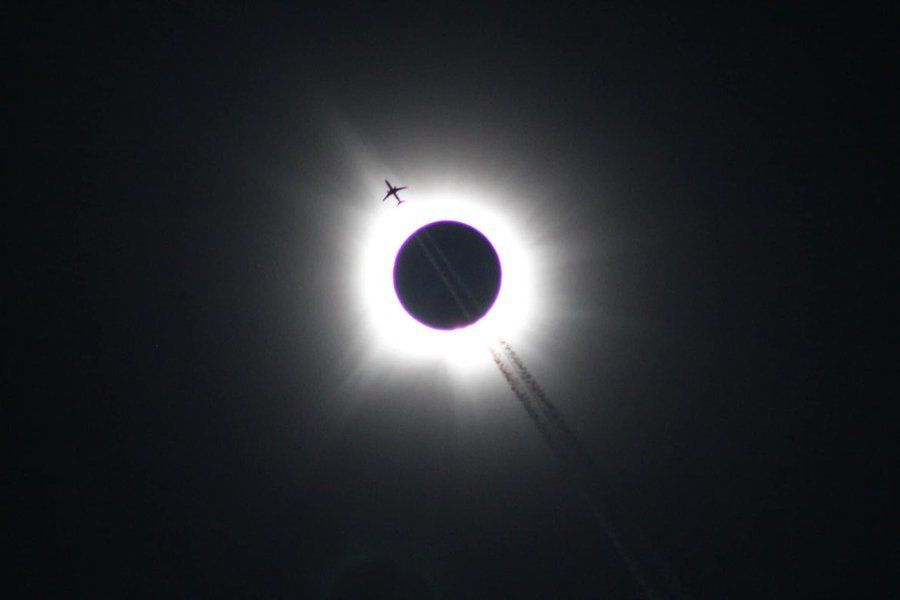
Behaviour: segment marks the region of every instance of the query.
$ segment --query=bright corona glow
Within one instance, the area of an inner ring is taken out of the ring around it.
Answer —
[[[497,202],[471,191],[452,190],[432,191],[412,188],[400,194],[408,201],[399,207],[390,199],[376,210],[364,230],[360,247],[357,296],[379,350],[403,360],[443,358],[459,368],[473,361],[485,363],[485,348],[500,337],[515,338],[534,311],[533,275],[523,242],[522,232],[515,231],[509,219],[500,213]],[[405,311],[396,295],[393,283],[393,269],[396,256],[403,243],[419,228],[430,223],[445,220],[459,221],[477,229],[491,242],[500,259],[502,274],[501,286],[495,303],[484,317],[470,326],[453,330],[436,330],[419,323]]]

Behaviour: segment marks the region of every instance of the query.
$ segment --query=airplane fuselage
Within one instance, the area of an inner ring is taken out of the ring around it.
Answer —
[[[398,192],[404,189],[407,189],[407,186],[394,186],[387,180],[385,180],[388,190],[382,201],[386,200],[388,197],[393,196],[397,201],[398,206],[405,201],[400,199],[397,193]]]

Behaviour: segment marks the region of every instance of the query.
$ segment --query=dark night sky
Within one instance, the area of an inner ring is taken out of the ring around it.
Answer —
[[[376,189],[385,175],[414,190],[422,165],[451,166],[459,178],[504,181],[541,197],[542,249],[557,250],[552,286],[561,299],[522,353],[594,457],[603,476],[608,514],[665,598],[872,596],[885,583],[896,590],[894,422],[882,413],[890,397],[876,382],[887,370],[884,326],[873,315],[892,303],[879,286],[896,278],[896,265],[881,273],[869,253],[891,254],[880,210],[895,200],[885,177],[888,108],[898,99],[886,83],[894,34],[883,11],[712,9],[669,11],[495,4],[490,8],[245,9],[212,5],[129,8],[112,4],[6,15],[6,148],[13,151],[4,240],[8,285],[4,299],[3,402],[5,547],[14,554],[6,589],[62,596],[337,596],[360,585],[437,597],[635,597],[635,584],[497,374],[474,408],[426,379],[366,373],[371,385],[352,384],[365,355],[341,282],[352,231],[340,218],[360,175],[334,124],[350,129],[390,172],[373,176]]]

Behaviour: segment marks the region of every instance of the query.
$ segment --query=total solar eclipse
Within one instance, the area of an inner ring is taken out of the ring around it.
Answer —
[[[393,282],[397,297],[408,314],[417,321],[433,329],[450,330],[469,326],[481,319],[492,307],[500,290],[501,278],[501,265],[494,247],[484,235],[469,225],[455,221],[437,221],[421,227],[406,239],[398,252],[394,263]]]

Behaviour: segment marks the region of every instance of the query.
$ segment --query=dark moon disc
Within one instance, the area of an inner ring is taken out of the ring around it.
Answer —
[[[414,319],[431,328],[447,330],[468,326],[479,320],[490,310],[499,292],[501,280],[501,267],[497,253],[487,238],[471,226],[455,221],[439,221],[427,225],[414,232],[404,243],[396,256],[393,274],[394,286],[397,296],[404,308]]]

